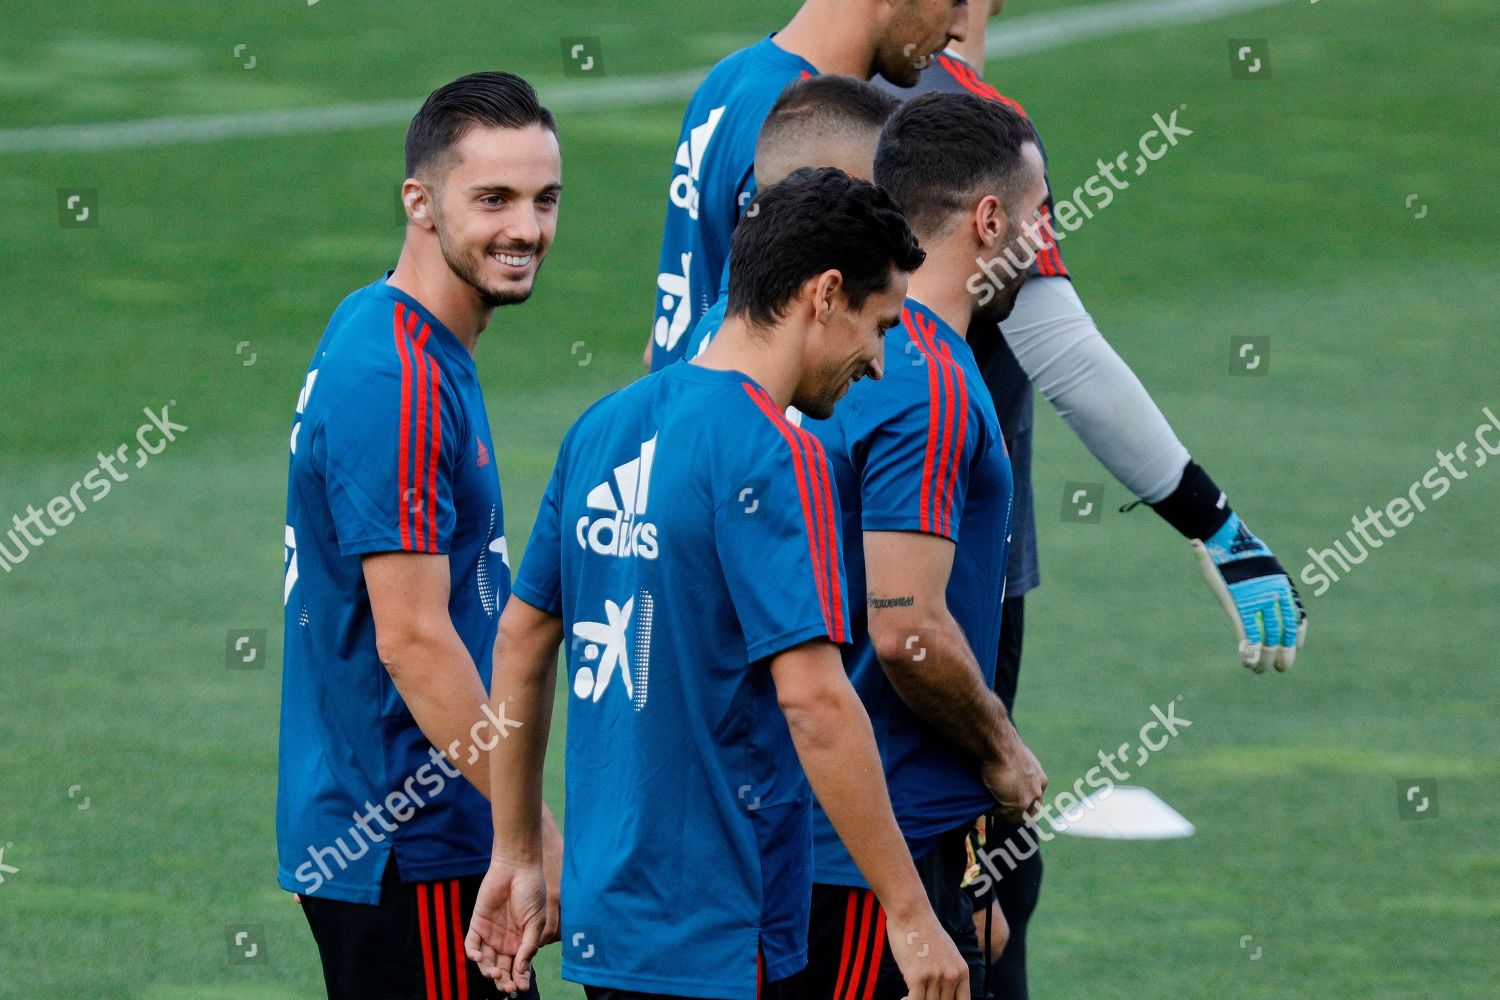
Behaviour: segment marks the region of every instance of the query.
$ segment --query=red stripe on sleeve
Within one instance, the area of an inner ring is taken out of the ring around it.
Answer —
[[[919,529],[929,533],[932,529],[930,497],[932,492],[933,474],[936,455],[938,411],[940,391],[935,359],[930,354],[915,326],[910,308],[903,308],[902,320],[912,343],[918,347],[926,361],[929,393],[928,438],[924,460],[921,487],[919,495]]]
[[[1028,117],[1024,109],[1017,101],[1002,94],[995,88],[980,78],[975,70],[967,64],[946,55],[939,55],[939,62],[961,86],[978,96],[1005,104],[1024,117]]]
[[[451,893],[452,925],[455,950],[455,974],[457,993],[457,1000],[468,1000],[466,959],[463,934],[461,928],[462,924],[460,883],[457,879],[450,881]]]
[[[427,546],[424,517],[426,476],[425,471],[425,462],[427,454],[428,424],[427,390],[429,381],[427,369],[431,361],[424,352],[418,350],[412,345],[415,361],[416,400],[415,404],[416,426],[414,445],[415,450],[412,499],[407,505],[407,515],[414,520],[413,534],[415,551],[425,551]]]
[[[436,951],[438,955],[440,975],[439,979],[441,1000],[451,1000],[449,981],[449,957],[447,937],[447,926],[445,910],[445,888],[443,882],[433,882],[432,887],[434,894],[434,912],[437,935]]]
[[[954,424],[953,372],[938,350],[935,325],[928,317],[918,316],[916,320],[918,328],[925,342],[931,362],[940,368],[943,401],[942,412],[942,434],[938,449],[937,473],[933,486],[933,530],[939,533],[948,534],[948,528],[944,515],[943,501],[956,465],[956,459],[952,450],[952,444],[955,437]]]
[[[927,317],[914,315],[908,329],[930,368],[929,375],[929,393],[928,459],[924,467],[920,524],[922,530],[951,536],[951,497],[966,434],[967,412],[967,389],[962,373],[945,345],[937,340],[935,323]],[[939,396],[941,396],[942,425],[939,431]],[[955,388],[962,400],[955,406]],[[958,426],[955,430],[955,408]]]
[[[420,935],[423,954],[427,1000],[437,1000],[437,996],[432,951],[427,890],[429,887],[424,883],[418,883],[416,887],[417,893]]]
[[[826,454],[819,440],[811,433],[799,428],[798,432],[804,439],[808,449],[809,459],[815,472],[822,533],[824,538],[823,549],[826,575],[831,589],[829,608],[833,621],[833,639],[837,642],[845,642],[845,637],[839,574],[838,527],[836,519],[836,508]]]
[[[967,418],[967,394],[966,377],[958,362],[953,359],[950,347],[945,343],[940,345],[947,366],[951,368],[958,391],[957,407],[958,413],[958,424],[953,452],[953,461],[946,484],[943,512],[944,531],[951,535],[951,517],[954,489],[956,482],[958,465],[963,459],[966,440]]]
[[[822,612],[830,637],[835,632],[830,611],[828,587],[823,574],[824,566],[819,557],[816,526],[813,515],[806,472],[803,466],[802,448],[792,429],[774,403],[764,391],[746,381],[742,386],[748,395],[774,425],[788,445],[792,453],[794,470],[803,512],[815,582]]]
[[[405,332],[403,328],[405,307],[399,300],[395,305],[394,320],[396,348],[401,361],[402,383],[398,435],[399,433],[397,488],[399,493],[400,533],[402,548],[408,550],[411,546],[409,512],[411,497],[410,456],[409,452],[411,428],[410,424],[412,379],[411,362],[407,352]]]
[[[426,489],[424,495],[424,504],[427,522],[428,551],[435,554],[438,550],[438,545],[435,518],[437,503],[436,477],[441,439],[441,406],[440,391],[441,373],[436,360],[429,357],[430,375],[429,393],[431,417]],[[428,330],[424,327],[424,339]]]
[[[1037,270],[1042,274],[1048,276],[1057,276],[1067,274],[1061,258],[1054,221],[1050,206],[1044,205],[1042,209],[1043,217],[1047,224],[1044,229],[1045,243],[1040,259],[1041,263]]]

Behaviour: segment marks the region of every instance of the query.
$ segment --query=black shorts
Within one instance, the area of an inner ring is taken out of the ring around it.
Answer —
[[[883,909],[871,890],[819,884],[814,886],[806,969],[789,979],[789,990],[801,1000],[900,1000],[909,993],[889,946]],[[950,934],[969,966],[971,996],[981,997],[983,969],[970,898],[960,887],[966,864],[965,838],[969,829],[967,825],[944,836],[935,847],[914,862],[937,919]]]
[[[585,985],[583,989],[588,1000],[695,1000],[679,996],[633,991]],[[757,1000],[801,1000],[787,990],[789,986],[796,978],[790,977],[770,983],[763,982],[758,973],[757,980]]]
[[[373,905],[303,896],[302,909],[319,950],[329,1000],[490,1000],[507,996],[537,1000],[535,980],[527,994],[504,994],[466,958],[463,943],[482,877],[478,875],[426,882],[401,883],[393,858],[383,876],[380,903]]]

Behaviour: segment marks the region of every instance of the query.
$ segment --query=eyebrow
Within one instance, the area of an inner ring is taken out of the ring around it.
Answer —
[[[518,196],[524,194],[514,188],[507,185],[489,185],[482,184],[471,186],[467,191],[472,194],[497,194],[507,196]],[[561,192],[562,186],[559,182],[545,187],[537,194],[553,194]]]

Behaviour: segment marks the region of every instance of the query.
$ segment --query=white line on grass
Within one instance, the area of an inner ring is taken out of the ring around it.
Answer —
[[[1000,20],[987,37],[986,52],[987,56],[1013,56],[1040,51],[1084,40],[1158,27],[1175,26],[1211,20],[1241,12],[1278,5],[1291,0],[1121,0],[1114,3],[1098,3],[1083,7],[1071,8],[1044,15],[1034,15]]]
[[[325,107],[202,115],[161,117],[129,121],[0,129],[0,153],[91,151],[318,132],[406,123],[419,105],[420,99],[349,103]],[[1192,23],[1285,3],[1292,0],[1120,0],[1050,13],[1003,19],[985,47],[990,56],[1013,56],[1042,51],[1079,41],[1157,27]],[[541,85],[543,101],[555,111],[584,111],[645,105],[688,98],[708,71],[702,69],[643,77],[548,83]]]

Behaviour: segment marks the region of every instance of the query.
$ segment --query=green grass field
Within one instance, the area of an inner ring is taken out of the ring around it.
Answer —
[[[307,998],[323,995],[315,951],[297,907],[275,884],[274,814],[286,433],[306,362],[333,305],[395,261],[401,124],[90,151],[0,152],[0,296],[7,322],[0,372],[0,517],[60,495],[168,400],[183,436],[0,579],[0,997]],[[1311,641],[1291,675],[1254,677],[1235,663],[1228,629],[1181,540],[1147,511],[1115,513],[1128,498],[1040,400],[1035,481],[1044,582],[1030,602],[1019,720],[1057,787],[1070,783],[1174,696],[1193,725],[1136,776],[1198,825],[1196,837],[1168,842],[1054,841],[1030,943],[1037,997],[1494,997],[1500,977],[1500,737],[1495,518],[1500,467],[1478,468],[1322,597],[1309,599]],[[992,62],[986,76],[1026,106],[1047,139],[1056,187],[1069,190],[1173,108],[1195,132],[1063,246],[1085,303],[1205,466],[1289,567],[1343,534],[1352,515],[1399,495],[1499,405],[1500,129],[1500,12],[1487,0],[1300,0],[1197,24],[1120,34]],[[14,0],[0,16],[0,129],[408,99],[478,67],[521,71],[546,94],[565,79],[560,38],[598,36],[606,74],[591,85],[706,65],[785,21],[794,0],[555,5],[532,2],[49,3]],[[479,348],[516,558],[563,430],[587,403],[636,375],[648,321],[668,172],[682,101],[559,115],[568,190],[552,260],[530,304],[501,312]],[[1064,523],[1059,514],[1065,481],[1108,482],[1102,524]],[[1231,79],[1227,38],[1267,38],[1272,76]],[[1271,337],[1268,377],[1230,377],[1230,336]],[[268,629],[265,669],[226,670],[226,633]],[[57,189],[95,188],[97,229],[60,227]],[[1398,814],[1399,781],[1437,779],[1438,815],[1409,821]],[[230,965],[225,927],[259,925],[262,962]],[[544,995],[582,997],[557,977],[557,949],[542,955]],[[994,33],[1013,19],[1079,4],[1013,0]],[[560,806],[561,753],[552,755],[549,793]]]

